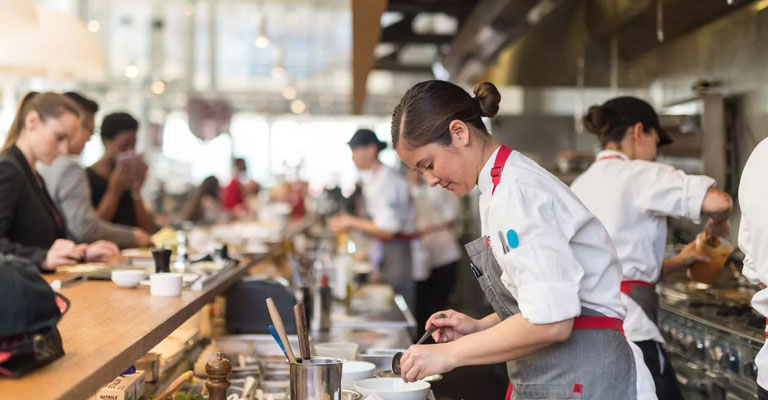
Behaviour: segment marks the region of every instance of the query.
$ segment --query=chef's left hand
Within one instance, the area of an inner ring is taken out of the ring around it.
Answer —
[[[451,350],[453,343],[445,343],[441,344],[419,345],[411,346],[401,359],[401,376],[405,382],[414,382],[425,378],[432,375],[444,373],[450,371],[456,367],[455,362],[453,358]]]

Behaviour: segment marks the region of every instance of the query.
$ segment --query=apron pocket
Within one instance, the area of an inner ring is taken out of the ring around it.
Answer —
[[[581,386],[573,384],[548,384],[516,383],[514,387],[511,398],[513,400],[553,399],[557,400],[564,399],[581,399]]]

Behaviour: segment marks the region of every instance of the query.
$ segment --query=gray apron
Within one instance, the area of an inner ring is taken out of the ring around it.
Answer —
[[[634,357],[628,342],[620,331],[608,329],[574,329],[566,342],[552,345],[524,358],[506,362],[510,384],[509,400],[544,399],[636,400],[636,373]],[[502,272],[485,238],[481,237],[465,245],[471,260],[471,267],[484,293],[501,320],[520,312],[517,301],[503,285],[500,277]],[[605,316],[598,312],[582,307],[581,316]]]
[[[622,286],[622,291],[638,304],[643,311],[654,324],[658,324],[658,320],[657,316],[659,308],[659,302],[658,295],[655,289],[655,285],[644,285],[630,284],[627,292]]]

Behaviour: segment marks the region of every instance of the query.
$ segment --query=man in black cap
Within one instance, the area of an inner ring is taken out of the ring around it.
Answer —
[[[339,214],[330,220],[330,228],[336,232],[354,230],[364,232],[374,238],[369,254],[372,266],[385,282],[393,286],[394,290],[403,295],[411,308],[415,307],[415,285],[412,275],[414,256],[419,244],[415,231],[415,210],[410,200],[407,182],[402,175],[381,163],[378,157],[379,152],[386,147],[386,143],[379,140],[375,133],[368,129],[359,129],[348,143],[352,151],[352,158],[361,175],[366,212],[369,218],[359,217],[347,214]]]

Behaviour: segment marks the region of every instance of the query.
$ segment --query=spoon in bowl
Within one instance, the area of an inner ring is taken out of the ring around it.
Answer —
[[[403,352],[397,352],[393,357],[391,365],[392,372],[400,377],[401,373],[400,361],[404,354]],[[439,327],[432,325],[419,340],[416,344],[417,345],[421,344],[436,331]],[[442,319],[447,318],[447,314],[441,313],[435,319]]]

